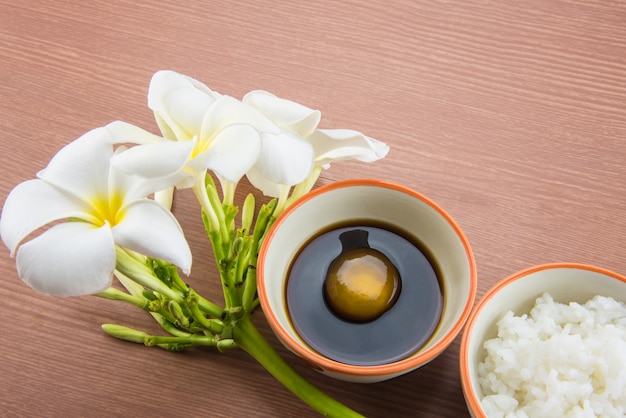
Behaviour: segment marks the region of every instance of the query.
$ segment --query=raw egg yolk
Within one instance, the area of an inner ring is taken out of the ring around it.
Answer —
[[[386,256],[379,251],[369,248],[357,248],[341,254],[330,264],[324,284],[324,295],[327,303],[333,312],[342,319],[355,322],[368,322],[378,318],[392,307],[398,298],[401,286],[400,276],[396,268]]]

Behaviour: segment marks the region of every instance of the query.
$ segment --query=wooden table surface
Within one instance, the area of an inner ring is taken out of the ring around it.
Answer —
[[[322,111],[322,128],[355,128],[392,146],[388,157],[374,164],[350,162],[336,164],[322,174],[319,184],[357,177],[379,178],[404,184],[434,199],[454,217],[469,238],[478,266],[478,297],[506,275],[535,264],[560,261],[588,263],[626,274],[626,2],[620,0],[504,1],[473,0],[427,1],[405,0],[342,1],[166,2],[115,0],[103,2],[1,0],[0,35],[0,198],[2,203],[15,184],[34,177],[59,148],[92,128],[120,119],[159,132],[145,100],[150,76],[159,69],[171,69],[199,79],[217,91],[239,97],[249,90],[264,89]],[[258,417],[317,416],[240,350],[221,354],[211,349],[174,353],[115,340],[101,332],[101,323],[116,323],[157,332],[150,317],[132,306],[91,297],[55,298],[38,294],[20,281],[7,249],[0,250],[0,416]],[[387,382],[368,385],[351,384],[329,379],[308,368],[280,346],[259,311],[254,321],[292,365],[328,394],[370,417],[467,417],[458,371],[459,337],[440,357],[422,369]],[[181,193],[174,209],[193,248],[194,265],[190,281],[205,296],[219,300],[220,290],[193,194]],[[253,190],[246,182],[240,184],[238,196]]]

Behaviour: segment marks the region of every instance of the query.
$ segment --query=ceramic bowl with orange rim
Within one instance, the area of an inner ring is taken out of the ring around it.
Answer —
[[[513,274],[495,285],[480,299],[469,318],[462,336],[460,350],[460,369],[462,388],[471,417],[505,416],[511,408],[529,413],[527,408],[540,408],[539,416],[566,416],[566,411],[554,412],[548,408],[570,408],[566,402],[572,402],[571,410],[579,408],[592,408],[588,401],[595,396],[594,392],[584,393],[579,402],[571,400],[582,395],[577,390],[569,391],[579,384],[589,389],[607,377],[595,374],[602,368],[609,374],[611,368],[593,366],[595,352],[603,344],[594,335],[608,335],[616,326],[609,322],[605,323],[588,313],[602,310],[592,310],[586,304],[597,296],[613,299],[620,310],[604,301],[601,306],[613,307],[613,312],[622,312],[617,318],[613,315],[612,320],[619,321],[617,327],[623,333],[626,316],[622,316],[626,300],[626,277],[599,267],[572,263],[555,263],[535,266]],[[598,356],[596,365],[608,362],[608,356]],[[510,392],[500,397],[502,381]],[[530,312],[541,296],[540,309]],[[623,409],[625,390],[620,402]],[[495,411],[494,407],[497,403],[502,410]],[[513,405],[510,398],[516,398],[517,404]],[[590,416],[611,416],[603,413]],[[598,327],[598,334],[594,329],[590,324]],[[600,400],[605,394],[597,393]],[[492,396],[491,400],[484,399],[487,395]],[[561,403],[560,396],[567,400]],[[600,387],[599,393],[607,388]],[[622,339],[621,348],[626,344]]]
[[[477,279],[475,261],[468,240],[455,221],[437,204],[420,193],[400,185],[378,180],[359,179],[333,183],[313,190],[287,208],[276,221],[265,238],[260,251],[257,269],[259,299],[265,315],[273,331],[286,347],[320,372],[337,379],[365,383],[384,381],[417,369],[440,355],[461,331],[470,313],[476,293]]]

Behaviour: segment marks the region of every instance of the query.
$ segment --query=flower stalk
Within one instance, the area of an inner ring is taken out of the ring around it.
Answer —
[[[234,340],[239,346],[256,360],[273,376],[302,400],[322,415],[332,417],[362,417],[362,415],[356,412],[322,392],[299,374],[273,349],[252,323],[250,317],[246,316],[239,321],[238,325],[234,330]]]
[[[95,295],[104,298],[123,301],[149,311],[157,322],[170,335],[164,336],[152,335],[125,327],[111,324],[103,324],[103,330],[111,336],[151,347],[155,346],[171,351],[177,351],[200,346],[212,346],[221,352],[235,348],[241,348],[254,358],[283,385],[311,407],[325,416],[338,417],[359,417],[360,415],[322,392],[305,379],[283,359],[254,326],[250,316],[259,303],[256,286],[256,267],[259,247],[266,233],[284,204],[293,196],[285,195],[281,204],[275,198],[260,207],[255,219],[253,196],[246,197],[241,215],[241,226],[237,230],[234,214],[226,217],[226,213],[235,213],[230,197],[225,195],[223,201],[218,200],[214,183],[209,180],[204,180],[209,208],[203,208],[206,232],[212,244],[222,286],[225,304],[224,309],[202,297],[181,279],[175,266],[162,261],[141,256],[117,247],[117,276],[129,293],[112,288]],[[211,224],[209,209],[218,221],[217,229]]]

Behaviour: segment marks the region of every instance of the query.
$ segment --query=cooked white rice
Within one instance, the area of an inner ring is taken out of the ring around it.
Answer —
[[[478,367],[479,382],[484,395],[481,405],[489,418],[506,417],[626,417],[626,304],[609,297],[596,296],[583,305],[576,303],[564,304],[555,302],[548,293],[538,298],[530,314],[518,317],[509,311],[498,323],[498,337],[485,342],[486,358]]]

